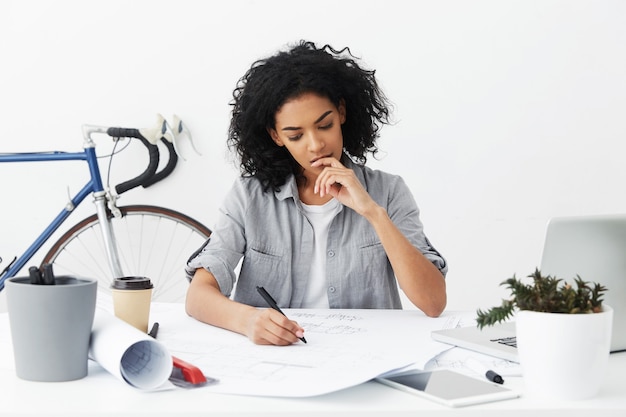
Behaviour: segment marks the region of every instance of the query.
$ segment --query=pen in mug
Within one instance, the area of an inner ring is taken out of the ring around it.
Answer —
[[[40,285],[55,285],[55,277],[52,264],[46,263],[48,264],[44,264],[41,270],[33,265],[29,269],[29,276],[31,284]]]
[[[286,317],[286,316],[283,312],[278,306],[275,300],[271,296],[263,287],[257,286],[257,290],[259,293],[261,295],[271,308],[277,311]],[[306,339],[303,337],[298,338],[302,341],[302,342],[307,343]]]
[[[29,272],[30,282],[32,284],[38,285],[42,284],[42,279],[41,274],[39,268],[35,267],[36,266],[32,266],[29,268]]]

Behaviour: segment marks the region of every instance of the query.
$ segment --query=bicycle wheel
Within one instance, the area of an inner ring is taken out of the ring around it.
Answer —
[[[184,274],[184,267],[189,256],[206,242],[212,231],[192,218],[174,210],[155,206],[135,205],[119,207],[123,217],[117,218],[109,213],[122,270],[125,276],[144,276],[150,278],[154,286],[153,301],[180,302],[184,301],[188,284]],[[56,275],[70,275],[94,278],[98,280],[98,291],[108,293],[113,279],[103,241],[98,217],[94,214],[78,223],[66,232],[52,247],[43,259],[42,264],[52,263]]]

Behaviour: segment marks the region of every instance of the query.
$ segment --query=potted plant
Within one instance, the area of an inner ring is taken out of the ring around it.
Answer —
[[[537,269],[527,277],[533,280],[527,284],[514,276],[500,283],[510,290],[511,298],[502,301],[501,305],[485,310],[477,309],[477,326],[481,328],[515,317],[517,344],[519,356],[527,392],[539,395],[569,399],[582,399],[592,397],[599,391],[606,372],[610,350],[613,310],[603,303],[602,296],[608,290],[598,283],[590,284],[577,275],[573,286],[554,276],[544,275]]]

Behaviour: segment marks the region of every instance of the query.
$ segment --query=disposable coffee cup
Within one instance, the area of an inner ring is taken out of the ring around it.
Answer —
[[[25,380],[45,382],[55,382],[77,380],[88,375],[88,356],[90,337],[96,308],[97,280],[64,276],[54,277],[54,285],[32,284],[29,277],[16,277],[7,279],[5,289],[17,377]]]
[[[148,326],[153,285],[148,277],[132,277],[121,277],[114,280],[111,287],[114,309],[114,313],[117,317],[145,333],[148,333]]]

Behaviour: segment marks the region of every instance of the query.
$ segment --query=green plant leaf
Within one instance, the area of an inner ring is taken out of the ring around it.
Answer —
[[[501,305],[485,310],[478,309],[476,322],[479,328],[501,322],[513,316],[515,310],[527,310],[541,312],[575,314],[584,314],[602,311],[602,297],[608,288],[596,283],[592,286],[577,275],[574,281],[575,287],[554,276],[542,275],[537,267],[534,272],[526,277],[532,279],[532,283],[525,284],[514,275],[500,284],[507,287],[511,294],[511,298],[503,301]]]

